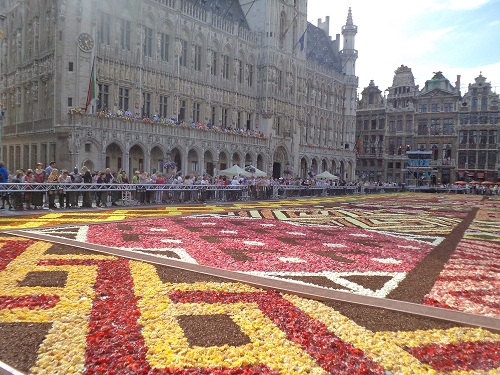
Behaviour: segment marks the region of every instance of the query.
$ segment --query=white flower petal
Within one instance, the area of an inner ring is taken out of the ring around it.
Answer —
[[[300,258],[294,257],[279,257],[278,259],[283,262],[290,263],[302,263],[306,262],[306,261]]]

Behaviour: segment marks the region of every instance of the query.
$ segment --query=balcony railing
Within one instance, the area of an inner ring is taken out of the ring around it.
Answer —
[[[27,134],[32,134],[50,131],[52,129],[53,119],[45,119],[43,120],[31,121],[22,123],[4,126],[3,131],[4,136],[20,135]]]
[[[266,146],[268,141],[263,135],[255,134],[250,134],[234,130],[226,130],[215,128],[209,128],[205,125],[201,126],[197,125],[192,126],[187,124],[180,125],[176,125],[172,123],[161,123],[148,120],[137,120],[132,118],[120,117],[100,117],[95,115],[77,114],[69,114],[69,126],[120,132],[127,132],[145,134],[143,133],[188,139],[201,139],[214,142],[227,142],[258,146]]]

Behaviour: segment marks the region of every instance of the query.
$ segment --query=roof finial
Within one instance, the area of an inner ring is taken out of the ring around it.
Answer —
[[[348,11],[347,22],[346,20],[346,25],[353,25],[353,21],[352,16],[351,7],[349,7]]]

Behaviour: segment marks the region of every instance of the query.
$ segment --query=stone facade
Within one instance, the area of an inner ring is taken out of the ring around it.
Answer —
[[[348,179],[354,178],[355,162],[354,143],[357,78],[354,74],[357,52],[353,46],[357,31],[349,8],[346,24],[342,28],[343,50],[339,34],[330,38],[328,20],[315,26],[307,22],[307,0],[203,1],[175,0],[87,0],[22,1],[6,0],[0,6],[0,27],[4,32],[0,53],[0,94],[4,112],[2,157],[10,170],[34,167],[37,161],[45,163],[55,159],[60,169],[86,165],[94,171],[108,167],[115,169],[155,171],[174,160],[183,174],[215,173],[236,163],[242,166],[253,165],[278,178],[287,169],[300,176],[327,170]],[[93,61],[95,65],[97,96],[89,105],[87,101]],[[127,109],[132,113],[132,117],[116,116]],[[167,121],[152,121],[154,115]],[[84,41],[87,33],[94,42]]]
[[[475,84],[470,84],[466,93],[462,96],[460,90],[460,75],[454,85],[440,72],[436,72],[421,90],[415,83],[411,69],[403,65],[396,70],[392,86],[387,89],[387,97],[383,97],[380,90],[372,82],[363,90],[358,104],[357,117],[358,157],[356,176],[367,181],[384,181],[417,185],[431,185],[452,183],[458,180],[498,181],[500,168],[498,139],[500,127],[499,112],[499,95],[491,91],[491,86],[481,74],[475,80]],[[428,167],[416,172],[409,167],[406,151],[431,151],[431,157]]]
[[[500,96],[492,91],[491,85],[481,73],[469,87],[458,105],[459,118],[457,124],[457,132],[458,136],[457,143],[457,176],[462,179],[468,179],[494,181],[499,181],[500,163],[500,137],[500,110],[499,106]]]

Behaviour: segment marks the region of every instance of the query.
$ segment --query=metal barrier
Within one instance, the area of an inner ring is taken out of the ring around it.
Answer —
[[[402,191],[401,187],[395,186],[336,186],[320,185],[310,186],[280,185],[265,186],[245,185],[229,185],[225,186],[215,185],[151,184],[134,184],[58,183],[1,183],[0,188],[0,195],[8,194],[13,197],[24,193],[46,193],[61,196],[66,194],[79,197],[85,193],[93,193],[91,200],[100,201],[101,193],[106,204],[110,199],[113,203],[120,201],[124,205],[132,205],[148,203],[173,203],[214,201],[219,202],[275,199],[309,197],[324,197],[344,195],[382,193]]]

